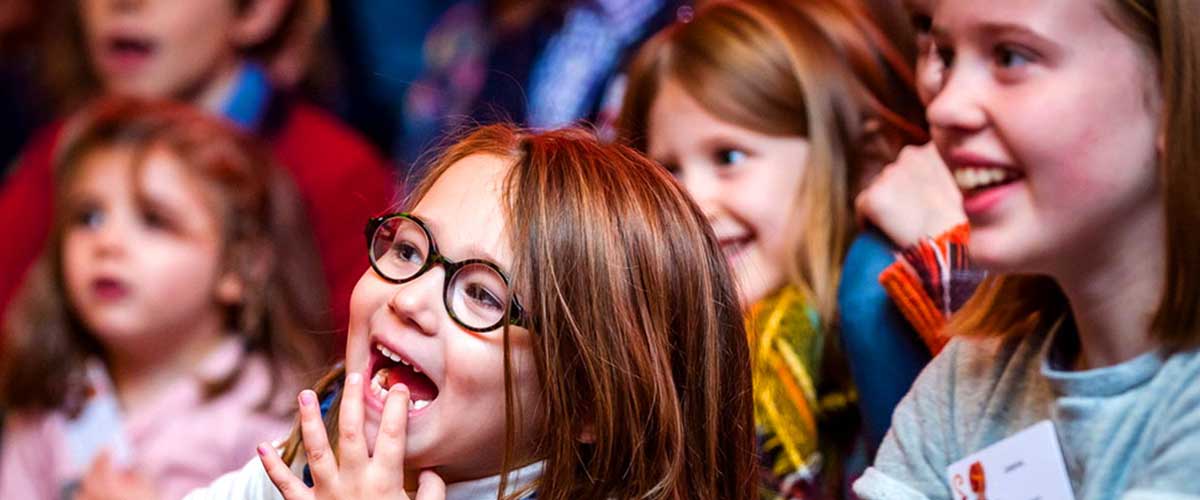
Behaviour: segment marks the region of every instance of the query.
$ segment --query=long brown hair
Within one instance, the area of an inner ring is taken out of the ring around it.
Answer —
[[[103,92],[103,86],[90,61],[84,37],[84,28],[78,0],[53,1],[43,10],[47,18],[41,25],[42,53],[37,67],[57,111],[70,113]],[[292,67],[298,64],[304,67],[313,54],[322,50],[320,32],[328,15],[328,0],[291,0],[291,6],[283,15],[273,33],[251,46],[241,47],[242,56],[265,66],[275,84],[290,88],[306,69]],[[252,0],[227,0],[233,3],[240,13],[251,7]],[[308,77],[321,78],[309,72]]]
[[[513,163],[503,189],[508,228],[516,260],[513,270],[516,291],[531,316],[536,367],[542,389],[536,430],[527,436],[515,435],[516,408],[505,327],[507,444],[504,467],[544,459],[543,473],[536,485],[538,499],[681,498],[749,499],[755,496],[753,422],[748,351],[741,312],[723,256],[701,212],[666,172],[627,147],[600,143],[592,134],[576,129],[531,133],[500,124],[477,129],[445,150],[406,203],[413,207],[448,167],[471,155],[492,155]],[[533,456],[512,456],[517,441],[532,443]],[[295,431],[284,458],[294,458],[300,444]],[[336,410],[326,414],[326,424],[334,435]],[[340,375],[337,370],[325,381],[327,386]]]
[[[804,180],[798,187],[797,206],[784,208],[795,215],[787,231],[793,243],[786,267],[792,284],[809,297],[826,327],[834,325],[836,317],[836,293],[842,261],[856,227],[852,205],[853,195],[866,170],[890,161],[902,145],[924,141],[923,112],[913,86],[912,59],[892,46],[862,5],[851,1],[795,1],[750,0],[733,2],[716,2],[700,10],[692,20],[675,24],[658,34],[639,51],[630,67],[627,92],[617,124],[626,142],[645,152],[647,145],[648,114],[664,81],[675,81],[708,112],[734,124],[768,135],[805,137],[812,145]]]
[[[135,172],[148,152],[161,147],[178,157],[190,176],[216,193],[212,216],[222,224],[223,269],[236,273],[243,285],[242,301],[227,310],[226,329],[242,336],[246,351],[265,355],[275,376],[274,383],[307,374],[324,361],[314,333],[330,330],[327,293],[318,277],[319,262],[301,203],[288,175],[273,166],[269,154],[250,138],[201,111],[179,104],[115,98],[101,101],[84,111],[55,162],[56,179],[53,220],[47,244],[6,315],[5,346],[0,364],[0,401],[10,409],[78,411],[85,393],[84,362],[90,357],[104,358],[104,352],[67,300],[61,249],[69,215],[70,191],[86,157],[104,148],[124,147],[133,150]],[[241,367],[208,388],[207,397],[217,396],[233,386],[241,372]]]
[[[1192,0],[1106,0],[1101,6],[1109,19],[1142,47],[1156,69],[1162,97],[1164,146],[1158,166],[1163,192],[1166,233],[1164,248],[1166,263],[1163,296],[1154,314],[1150,334],[1168,351],[1200,347],[1200,237],[1193,228],[1200,227],[1200,113],[1200,29],[1194,22],[1200,15],[1200,4]],[[1066,296],[1054,280],[1045,276],[1005,275],[988,278],[948,326],[952,332],[980,336],[1011,336],[1042,328],[1070,311]]]

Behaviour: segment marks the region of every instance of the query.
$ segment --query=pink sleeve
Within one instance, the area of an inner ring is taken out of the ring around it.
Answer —
[[[0,499],[58,500],[60,494],[59,489],[67,467],[67,458],[61,445],[61,427],[56,419],[47,417],[35,417],[19,414],[7,415],[3,439],[0,443]]]

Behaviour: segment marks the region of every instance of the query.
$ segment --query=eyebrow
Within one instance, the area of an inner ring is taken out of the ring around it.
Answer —
[[[508,274],[509,271],[496,256],[479,246],[473,239],[470,243],[461,248],[456,248],[456,250],[462,250],[465,256],[456,256],[452,257],[444,255],[443,256],[457,262],[474,258],[480,258],[488,261],[498,266]],[[438,245],[438,252],[443,253],[443,247],[440,243],[438,236],[440,232],[439,225],[435,220],[411,210],[410,213],[416,216],[427,226],[436,245]]]
[[[978,32],[984,37],[992,38],[1015,35],[1030,37],[1034,37],[1040,40],[1049,40],[1046,36],[1039,32],[1026,26],[1012,23],[984,21],[985,22],[975,23],[969,26],[969,30],[973,35]],[[950,37],[944,25],[937,24],[936,19],[932,27],[931,32],[935,38],[945,39]]]

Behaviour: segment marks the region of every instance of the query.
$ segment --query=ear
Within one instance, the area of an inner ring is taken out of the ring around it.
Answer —
[[[584,424],[584,425],[582,430],[577,438],[579,442],[587,444],[594,444],[596,440],[594,424],[590,423]]]
[[[244,298],[245,288],[245,284],[242,278],[236,272],[230,271],[226,271],[219,279],[216,286],[216,298],[218,302],[223,305],[232,305],[241,303]]]
[[[231,36],[235,45],[242,48],[250,47],[262,43],[275,34],[284,18],[292,7],[294,0],[252,0],[243,10],[233,28]]]

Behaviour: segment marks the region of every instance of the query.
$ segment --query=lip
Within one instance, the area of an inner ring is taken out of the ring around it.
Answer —
[[[125,75],[136,73],[142,70],[151,63],[157,54],[159,47],[153,38],[142,33],[121,30],[109,32],[98,40],[98,57],[100,65],[108,72],[112,74]],[[138,48],[131,50],[130,46]]]
[[[1005,199],[1015,188],[1024,176],[1024,171],[1007,162],[996,160],[980,154],[963,150],[957,150],[945,155],[944,159],[953,174],[963,169],[976,168],[999,169],[1011,172],[1014,180],[1005,183],[967,191],[961,191],[963,196],[963,207],[969,219],[976,220],[988,213]]]
[[[754,239],[753,235],[749,234],[732,236],[718,236],[718,243],[723,253],[728,261],[732,262],[738,257],[742,255]]]
[[[366,373],[363,374],[364,388],[363,392],[368,406],[381,414],[385,404],[385,400],[381,398],[370,388],[371,382],[380,361],[384,359],[383,354],[377,350],[376,345],[381,345],[397,355],[407,363],[424,374],[440,389],[441,385],[438,380],[408,353],[396,344],[377,336],[368,337],[370,353]],[[426,413],[438,402],[436,397],[424,407],[419,409],[409,409],[408,414],[410,418]]]
[[[106,276],[102,276],[92,280],[90,287],[94,296],[102,301],[109,302],[113,302],[121,300],[129,296],[131,292],[130,286],[123,281],[114,277]]]

